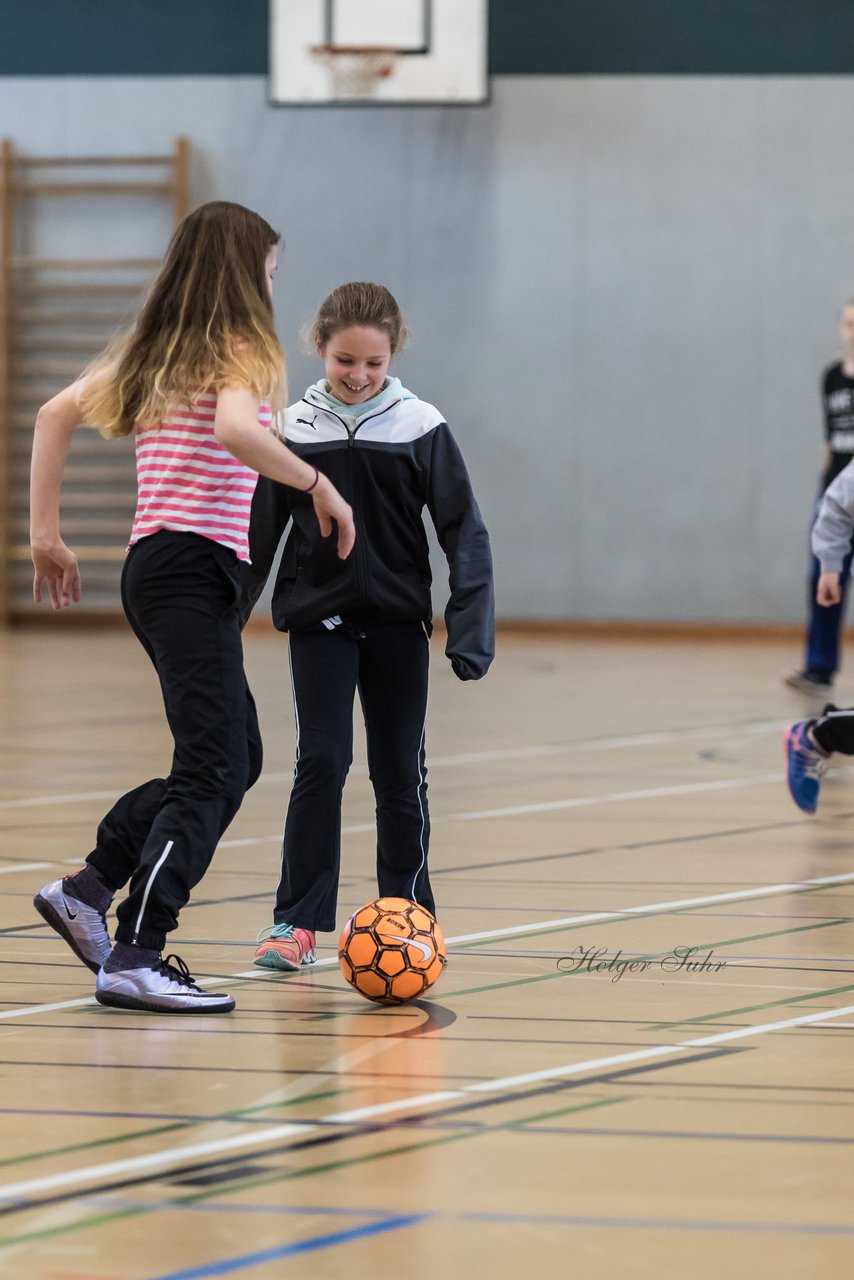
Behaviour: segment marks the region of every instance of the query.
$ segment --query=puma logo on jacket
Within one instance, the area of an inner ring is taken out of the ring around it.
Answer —
[[[494,607],[490,543],[459,447],[439,410],[401,389],[400,396],[360,417],[354,404],[352,420],[327,407],[312,389],[285,413],[283,437],[293,452],[325,473],[353,509],[357,543],[346,562],[337,558],[335,538],[322,539],[310,496],[260,476],[252,503],[249,537],[251,565],[243,565],[243,612],[246,617],[263,589],[284,529],[291,523],[274,589],[271,612],[279,630],[309,630],[336,616],[432,622],[431,573],[423,510],[428,510],[449,565],[450,598],[445,613],[448,636],[446,653],[460,679],[478,679],[486,673],[494,655]]]

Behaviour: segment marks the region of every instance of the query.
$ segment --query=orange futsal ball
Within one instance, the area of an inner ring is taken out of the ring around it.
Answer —
[[[368,999],[381,1004],[401,1004],[423,995],[437,980],[446,962],[446,951],[443,935],[435,919],[429,911],[415,902],[399,898],[379,898],[358,909],[343,928],[339,942],[339,962],[344,976],[353,988]]]

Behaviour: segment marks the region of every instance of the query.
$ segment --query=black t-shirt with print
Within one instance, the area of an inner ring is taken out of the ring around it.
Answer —
[[[825,371],[822,388],[825,423],[825,436],[832,458],[823,476],[822,487],[823,491],[854,457],[854,379],[845,374],[842,363],[836,363]]]

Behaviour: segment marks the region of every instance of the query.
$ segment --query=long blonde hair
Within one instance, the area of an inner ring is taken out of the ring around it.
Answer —
[[[246,385],[277,412],[286,402],[286,363],[275,329],[265,269],[266,259],[281,237],[260,215],[231,202],[210,202],[193,211],[177,228],[158,274],[132,330],[115,340],[86,372],[94,375],[80,399],[86,421],[98,427],[103,436],[115,437],[158,425],[174,403],[189,404],[202,390],[218,390],[227,385]]]

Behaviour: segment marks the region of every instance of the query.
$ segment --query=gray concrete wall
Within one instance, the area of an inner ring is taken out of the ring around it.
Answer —
[[[0,132],[29,152],[163,151],[179,132],[193,141],[193,199],[230,198],[258,207],[287,237],[275,302],[297,392],[320,371],[297,347],[297,332],[325,291],[349,278],[377,278],[397,293],[415,336],[396,370],[417,393],[441,406],[462,442],[495,544],[499,611],[505,617],[797,622],[802,616],[807,519],[822,445],[817,381],[822,365],[836,356],[837,307],[854,288],[854,175],[845,144],[854,110],[854,78],[652,77],[497,78],[492,106],[480,109],[272,109],[261,77],[48,79],[0,79]],[[85,201],[31,221],[25,247],[31,252],[105,252],[159,253],[169,231],[159,214]]]

